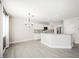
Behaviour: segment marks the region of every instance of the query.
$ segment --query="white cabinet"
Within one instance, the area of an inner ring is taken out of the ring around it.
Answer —
[[[39,33],[34,33],[34,39],[37,40],[41,39],[41,34]]]
[[[61,34],[57,34],[45,33],[41,33],[41,43],[45,44],[46,45],[51,48],[72,48],[73,44],[72,42],[71,35]]]

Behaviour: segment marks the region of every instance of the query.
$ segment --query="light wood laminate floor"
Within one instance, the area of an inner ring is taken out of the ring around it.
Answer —
[[[38,41],[31,41],[20,43],[14,44],[9,47],[6,51],[4,55],[4,58],[78,58],[79,56],[79,45],[76,45],[74,48],[70,49],[66,49],[54,48],[50,48],[40,43],[40,41],[36,40]]]

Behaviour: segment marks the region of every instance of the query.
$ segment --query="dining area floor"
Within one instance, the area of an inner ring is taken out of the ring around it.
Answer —
[[[58,48],[52,48],[48,47],[40,42],[40,40],[31,40],[31,41],[19,43],[13,44],[11,44],[9,48],[7,48],[4,54],[4,58],[79,58],[79,45],[77,44],[76,43],[72,49]]]

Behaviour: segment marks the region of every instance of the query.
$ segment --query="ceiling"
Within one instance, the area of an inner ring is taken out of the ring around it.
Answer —
[[[79,0],[2,0],[4,7],[9,15],[14,16],[12,17],[16,17],[27,18],[28,13],[29,13],[34,17],[31,17],[33,21],[48,22],[57,21],[69,18],[78,17],[79,17]]]

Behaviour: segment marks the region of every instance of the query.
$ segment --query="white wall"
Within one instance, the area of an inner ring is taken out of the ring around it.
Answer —
[[[33,34],[32,29],[27,29],[25,25],[25,23],[26,19],[18,18],[14,17],[10,17],[10,42],[15,42],[26,41],[34,39],[33,38]]]
[[[38,29],[43,30],[45,25],[46,26],[48,27],[48,30],[54,29],[54,27],[56,24],[54,22],[54,26],[50,24],[45,24],[33,23],[33,27],[32,27],[29,29],[27,29],[26,25],[25,27],[26,19],[21,18],[17,17],[11,17],[10,15],[10,42],[20,42],[24,41],[33,40],[35,39],[34,32],[33,33],[34,29],[38,30],[36,29],[40,30]],[[52,21],[52,23],[53,23],[53,22]]]
[[[67,20],[65,20],[64,23],[64,33],[67,34],[73,34],[74,32],[74,24],[72,23],[73,21],[69,19]]]
[[[78,43],[79,43],[79,17],[75,18],[64,20],[64,33],[67,34],[72,34],[72,40],[73,38],[75,42]]]

